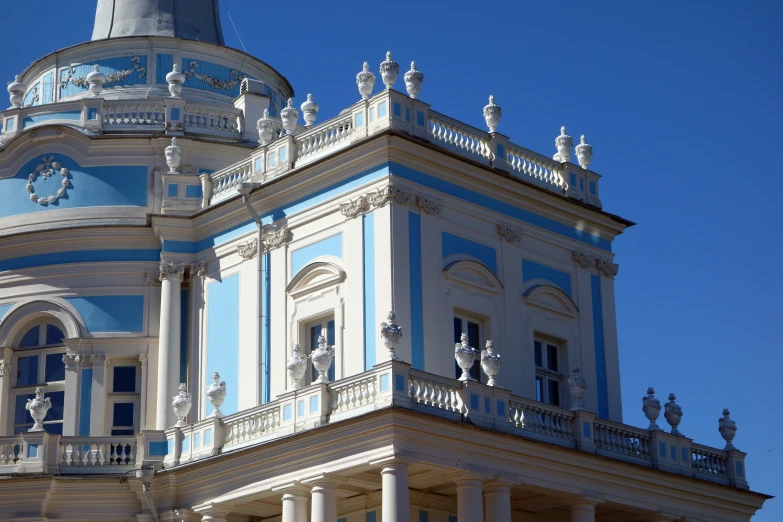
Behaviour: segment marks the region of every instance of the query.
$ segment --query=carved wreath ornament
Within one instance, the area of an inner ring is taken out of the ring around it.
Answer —
[[[28,176],[28,182],[26,188],[30,196],[31,201],[45,206],[56,202],[61,198],[65,196],[70,183],[68,178],[69,174],[68,169],[64,168],[59,161],[56,161],[55,156],[45,156],[40,159],[44,162],[37,166],[35,171]],[[42,197],[35,193],[33,183],[40,176],[44,179],[46,179],[57,174],[62,175],[61,187],[55,194],[47,197]]]

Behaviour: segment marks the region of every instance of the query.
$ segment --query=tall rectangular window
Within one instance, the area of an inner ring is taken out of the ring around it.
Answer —
[[[109,395],[109,403],[111,419],[110,435],[115,436],[128,436],[136,434],[139,424],[139,395],[140,377],[137,365],[125,365],[118,363],[111,369],[111,391]]]
[[[463,315],[455,315],[453,321],[454,343],[460,343],[462,334],[467,333],[470,345],[480,352],[483,340],[482,335],[482,324],[477,318],[470,318]],[[474,364],[469,373],[476,381],[481,382],[480,361],[480,356],[477,352]],[[455,360],[455,375],[458,379],[462,374],[462,370]]]
[[[557,406],[561,406],[561,390],[563,378],[561,371],[561,348],[560,343],[536,338],[534,342],[534,355],[536,370],[536,400]]]
[[[335,346],[335,321],[332,316],[329,316],[307,326],[308,334],[308,339],[307,352],[311,353],[316,350],[318,346],[319,339],[322,335],[326,342],[327,346]],[[327,375],[330,382],[335,381],[335,360],[333,359]],[[311,382],[314,382],[318,377],[318,372],[313,365],[311,373]]]

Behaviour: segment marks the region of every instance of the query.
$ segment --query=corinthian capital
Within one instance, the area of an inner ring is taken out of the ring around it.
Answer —
[[[596,268],[600,274],[610,278],[614,278],[618,273],[619,269],[619,265],[606,260],[600,258],[596,258]]]
[[[168,262],[161,262],[160,267],[160,280],[162,281],[166,279],[177,279],[181,281],[184,279],[185,273],[185,265]]]

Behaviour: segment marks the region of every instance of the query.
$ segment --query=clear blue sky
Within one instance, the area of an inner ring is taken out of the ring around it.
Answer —
[[[726,406],[739,426],[735,445],[748,453],[747,470],[752,490],[783,496],[779,475],[783,460],[783,418],[776,397],[783,362],[781,336],[783,321],[781,265],[783,175],[777,165],[782,138],[783,3],[768,1],[561,2],[365,1],[270,3],[247,0],[228,0],[229,9],[248,51],[276,67],[297,89],[297,106],[310,91],[320,105],[322,121],[358,99],[354,77],[366,59],[375,71],[389,49],[404,71],[412,58],[426,77],[420,97],[438,111],[483,128],[481,109],[492,93],[505,112],[499,130],[521,145],[551,155],[561,124],[577,139],[583,132],[595,149],[592,167],[602,175],[601,194],[605,209],[639,223],[614,242],[620,269],[616,284],[625,422],[646,427],[640,403],[648,385],[655,385],[660,400],[674,390],[685,413],[680,431],[701,443],[722,447],[716,421]],[[0,77],[8,81],[40,55],[91,38],[94,1],[3,2],[5,48],[0,63]],[[771,500],[753,522],[783,521],[783,500]],[[224,32],[230,46],[241,48],[224,10]]]

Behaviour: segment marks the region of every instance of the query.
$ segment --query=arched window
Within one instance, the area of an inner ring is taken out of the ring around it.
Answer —
[[[32,324],[14,348],[14,358],[15,378],[12,382],[12,398],[14,406],[13,421],[13,430],[15,434],[27,431],[33,426],[34,421],[25,407],[28,400],[35,397],[35,389],[39,386],[43,387],[45,396],[49,398],[52,405],[44,420],[44,427],[47,432],[62,435],[65,388],[65,365],[63,359],[65,348],[62,339],[66,337],[59,325],[44,320]]]

